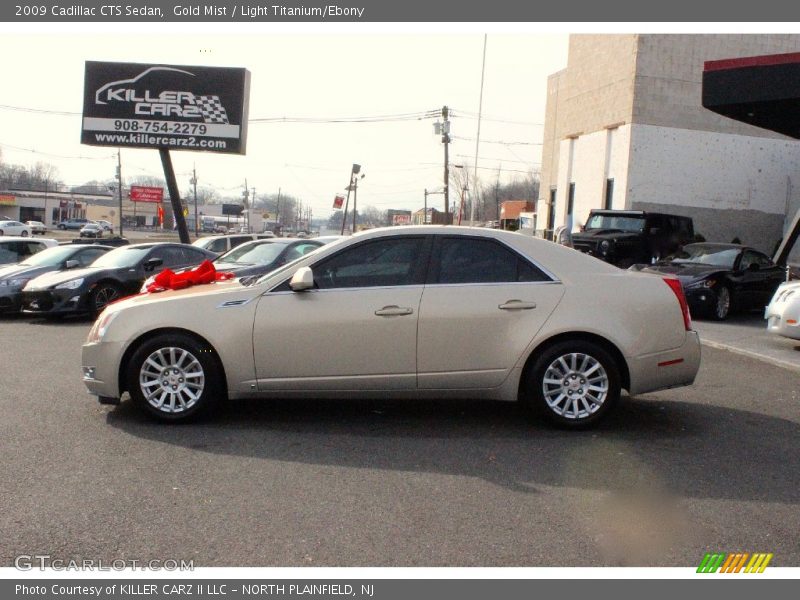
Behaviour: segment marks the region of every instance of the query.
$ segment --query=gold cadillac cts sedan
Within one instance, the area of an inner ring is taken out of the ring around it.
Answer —
[[[131,297],[108,306],[96,321],[82,350],[83,382],[102,403],[117,404],[125,391],[149,416],[175,423],[209,411],[227,398],[270,397],[313,397],[482,398],[523,402],[562,427],[590,426],[608,413],[624,389],[632,395],[693,383],[700,364],[700,347],[678,279],[624,271],[591,257],[548,241],[502,231],[462,227],[420,226],[369,230],[328,245],[257,279],[247,278]]]

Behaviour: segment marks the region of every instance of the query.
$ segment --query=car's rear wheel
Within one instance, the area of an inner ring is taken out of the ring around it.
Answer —
[[[121,298],[122,296],[120,289],[115,285],[111,283],[99,283],[92,291],[89,299],[90,309],[93,316],[97,316],[109,304]]]
[[[150,416],[165,422],[178,422],[188,420],[208,411],[216,404],[223,388],[222,376],[213,352],[208,346],[185,334],[163,334],[148,340],[134,352],[129,363],[128,380],[128,389],[135,403]]]
[[[732,304],[732,298],[730,290],[727,286],[721,284],[717,292],[717,298],[714,306],[712,315],[715,320],[719,320],[721,321],[727,319],[730,313]]]
[[[565,340],[546,348],[538,357],[530,370],[526,388],[527,399],[534,411],[561,426],[569,428],[580,428],[589,426],[602,419],[619,399],[620,391],[620,381],[619,368],[614,358],[600,345],[586,340]]]
[[[27,230],[23,230],[20,234],[21,237],[27,237],[28,235],[28,234]]]

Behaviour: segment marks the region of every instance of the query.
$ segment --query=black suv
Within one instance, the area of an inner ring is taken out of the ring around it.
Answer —
[[[668,214],[638,211],[604,210],[592,210],[583,231],[572,236],[573,245],[575,249],[592,255],[622,268],[626,268],[636,263],[650,263],[675,252],[683,245],[692,242],[694,238],[694,232],[692,218]]]

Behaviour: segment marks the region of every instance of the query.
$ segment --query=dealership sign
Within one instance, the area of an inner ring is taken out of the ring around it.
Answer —
[[[163,187],[130,186],[130,200],[134,202],[143,202],[160,203],[163,199]]]
[[[0,194],[0,204],[7,205],[13,205],[15,202],[15,196],[12,195]]]
[[[250,72],[241,68],[175,66],[87,61],[85,66],[84,99],[81,142],[89,145],[207,151],[245,154]]]

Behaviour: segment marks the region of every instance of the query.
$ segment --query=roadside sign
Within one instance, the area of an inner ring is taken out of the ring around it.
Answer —
[[[245,154],[250,73],[244,68],[229,68],[87,61],[85,65],[84,96],[81,143],[102,146],[175,149]]]
[[[163,188],[159,187],[135,186],[131,186],[130,191],[130,200],[134,202],[142,202],[159,203],[163,201]]]

